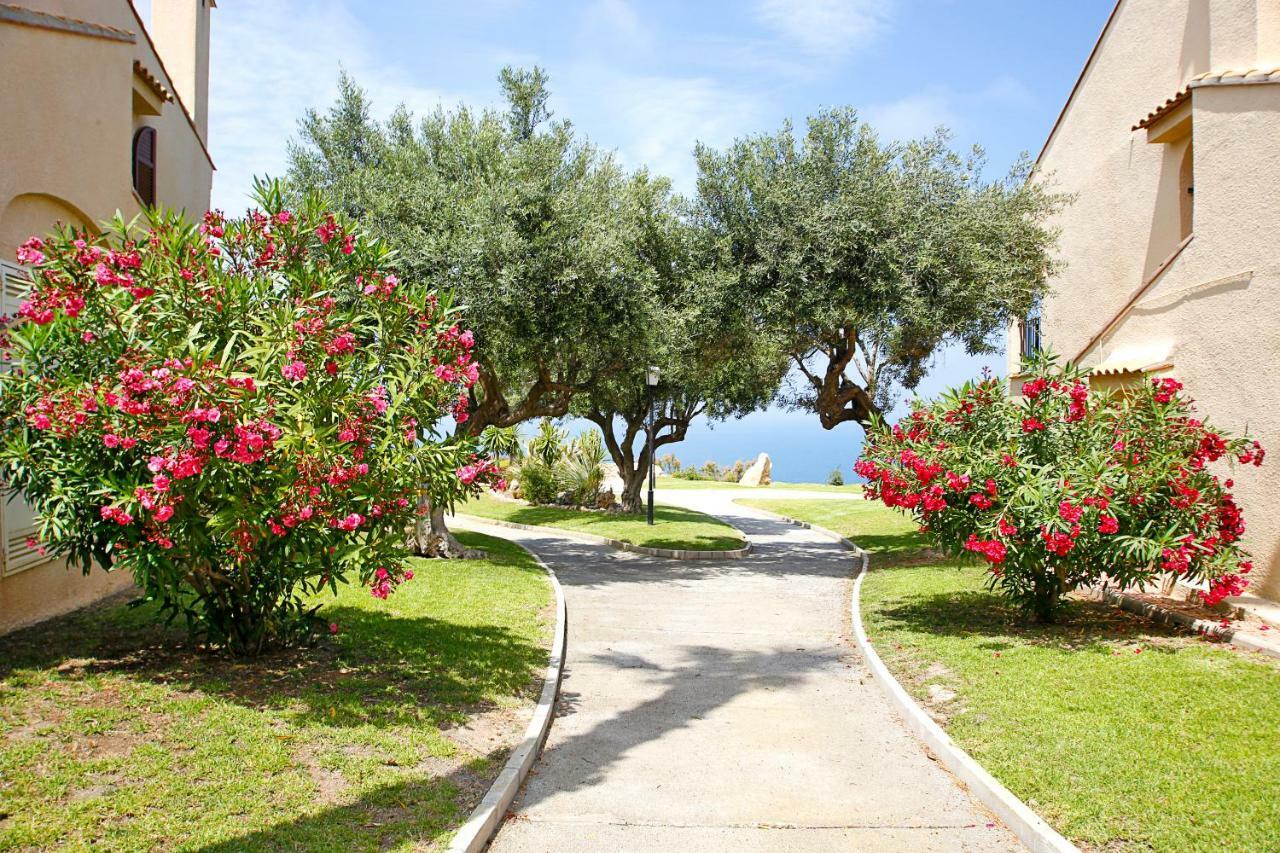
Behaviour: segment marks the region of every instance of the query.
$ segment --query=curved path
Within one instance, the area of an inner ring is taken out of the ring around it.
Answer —
[[[491,530],[528,546],[554,567],[568,597],[569,641],[561,698],[546,748],[493,845],[495,851],[1019,850],[1016,840],[925,753],[902,726],[846,637],[852,554],[816,533],[769,519],[732,502],[733,492],[669,491],[663,501],[720,515],[746,533],[756,552],[745,560],[689,563],[641,556],[540,531]]]

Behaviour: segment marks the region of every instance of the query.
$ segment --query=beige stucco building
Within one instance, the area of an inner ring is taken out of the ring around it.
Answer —
[[[1249,530],[1246,543],[1257,559],[1250,595],[1280,600],[1280,0],[1119,0],[1038,159],[1038,178],[1076,197],[1059,216],[1061,269],[1037,318],[1044,345],[1065,358],[1095,369],[1093,382],[1108,385],[1142,381],[1154,374],[1176,376],[1197,401],[1201,414],[1228,431],[1251,431],[1274,455],[1262,468],[1237,468],[1235,493],[1244,508]],[[1009,333],[1009,371],[1017,385],[1018,357],[1034,319]]]
[[[0,216],[0,313],[13,315],[22,297],[24,273],[12,263],[16,249],[29,235],[46,233],[57,220],[87,229],[121,211],[127,218],[139,213],[144,202],[202,214],[209,206],[213,164],[206,148],[210,10],[215,0],[153,0],[150,34],[129,0],[5,0],[0,6]],[[34,525],[29,509],[18,500],[0,508],[0,633],[73,608],[130,585],[128,574],[96,571],[87,577],[28,548],[25,542]]]

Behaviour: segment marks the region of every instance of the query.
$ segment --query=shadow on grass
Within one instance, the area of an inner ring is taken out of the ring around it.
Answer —
[[[442,833],[461,824],[469,808],[483,796],[490,759],[476,759],[443,776],[411,776],[402,781],[373,788],[352,802],[333,806],[233,838],[195,848],[200,853],[239,853],[245,851],[328,850],[386,850],[408,844],[414,849],[425,848]]]
[[[279,651],[253,659],[233,659],[194,648],[182,633],[155,625],[153,609],[112,605],[81,611],[0,639],[0,683],[21,670],[56,670],[64,679],[111,675],[224,697],[250,709],[287,710],[296,720],[331,726],[459,723],[470,713],[492,707],[489,697],[527,694],[546,665],[547,651],[537,643],[501,627],[456,624],[423,616],[395,616],[349,605],[328,605],[321,614],[341,624],[343,632],[312,647]]]
[[[1113,643],[1160,637],[1185,637],[1187,632],[1146,621],[1105,603],[1076,599],[1066,601],[1056,623],[1045,625],[1034,622],[1030,616],[995,593],[984,590],[964,590],[891,598],[871,606],[878,630],[901,631],[924,635],[986,638],[977,643],[980,648],[1001,651],[1020,645],[1032,645],[1065,653],[1096,650]],[[912,571],[914,566],[896,564],[876,571]]]

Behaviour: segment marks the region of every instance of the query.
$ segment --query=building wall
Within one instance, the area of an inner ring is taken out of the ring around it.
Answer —
[[[12,262],[17,246],[31,235],[45,234],[58,222],[90,229],[119,212],[129,219],[142,210],[132,185],[132,142],[135,131],[146,124],[157,131],[156,203],[198,216],[208,208],[213,165],[176,86],[128,0],[11,0],[0,12],[0,162],[0,260]],[[44,561],[16,571],[17,561],[8,556],[19,546],[9,541],[0,556],[0,633],[82,605],[132,586],[128,573],[95,570],[86,577],[57,561]],[[193,20],[208,13],[207,0],[153,0],[157,10],[174,6]],[[25,507],[6,502],[0,509],[6,539],[27,520]],[[165,102],[133,68],[136,60],[175,97]],[[67,19],[59,23],[27,13],[43,13]],[[4,294],[4,310],[12,312],[12,294]],[[198,57],[184,65],[199,69]],[[185,48],[179,43],[169,53]]]
[[[1251,85],[1208,85],[1190,89],[1189,100],[1151,132],[1131,127],[1202,73],[1280,66],[1272,0],[1122,0],[1040,160],[1040,178],[1076,196],[1059,218],[1061,271],[1041,312],[1045,345],[1066,358],[1075,358],[1143,283],[1151,286],[1118,324],[1079,359],[1086,367],[1117,358],[1172,364],[1165,372],[1181,380],[1207,420],[1235,433],[1247,430],[1279,454],[1263,467],[1229,470],[1250,529],[1245,542],[1258,560],[1251,593],[1280,599],[1280,477],[1273,472],[1280,454],[1280,272],[1280,145],[1280,82]],[[1178,176],[1189,148],[1194,215],[1191,239],[1182,249],[1182,209],[1188,199]],[[1170,142],[1154,143],[1183,113],[1189,120]],[[1010,373],[1017,373],[1018,346],[1010,334]]]

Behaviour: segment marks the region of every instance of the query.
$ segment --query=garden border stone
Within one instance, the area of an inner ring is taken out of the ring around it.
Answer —
[[[563,590],[555,571],[535,553],[519,543],[511,542],[526,552],[548,574],[554,593],[557,619],[547,671],[539,699],[523,739],[512,752],[500,773],[468,819],[457,832],[447,848],[452,853],[473,853],[484,850],[497,832],[506,814],[544,745],[551,725],[563,675],[567,641],[567,607]]]
[[[869,553],[847,538],[825,528],[755,507],[751,507],[783,521],[818,532],[838,541],[860,558],[860,564],[851,595],[850,616],[856,643],[873,675],[908,728],[950,772],[966,785],[980,801],[998,816],[1022,843],[1036,852],[1068,853],[1079,850],[1006,788],[951,739],[941,727],[921,708],[890,672],[872,646],[863,626],[860,607],[861,585],[869,570]]]
[[[655,557],[680,560],[709,560],[742,559],[751,553],[753,547],[743,534],[746,547],[729,550],[704,550],[655,548],[638,545],[589,533],[547,525],[530,525],[514,522],[471,515],[464,513],[455,513],[455,517],[467,521],[536,532],[551,530],[571,538],[576,537],[589,542],[607,545],[617,549]],[[742,535],[742,531],[732,528],[736,532]]]
[[[1214,636],[1234,645],[1280,659],[1280,646],[1250,635],[1238,632],[1215,621],[1200,619],[1185,613],[1179,612],[1113,589],[1102,588],[1094,590],[1102,599],[1127,611],[1159,623],[1176,625],[1203,634]]]

